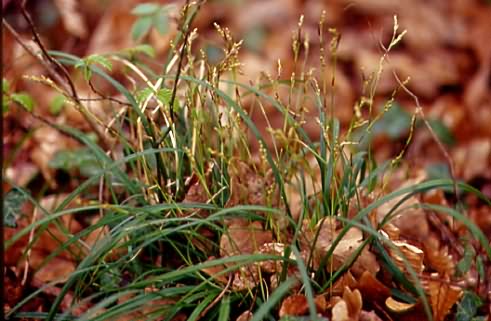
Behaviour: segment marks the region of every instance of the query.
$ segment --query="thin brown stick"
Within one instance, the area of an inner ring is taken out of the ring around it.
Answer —
[[[209,310],[213,308],[223,297],[228,290],[232,282],[233,276],[232,272],[231,274],[230,272],[227,284],[225,287],[217,297],[202,311],[197,319],[198,320],[207,314]]]
[[[51,64],[57,68],[61,71],[71,91],[71,94],[78,103],[78,97],[76,89],[74,84],[67,70],[56,60],[51,57],[44,46],[40,38],[36,28],[29,13],[27,12],[26,8],[26,4],[27,0],[23,0],[21,6],[21,12],[28,24],[32,34],[34,42],[38,45],[45,59]]]
[[[65,90],[69,90],[66,84],[62,79],[58,73],[56,73],[46,61],[38,56],[26,43],[22,38],[8,22],[4,19],[2,19],[2,22],[5,27],[11,34],[19,45],[30,55],[35,59],[40,62],[43,66],[48,72],[61,86],[65,87]]]
[[[109,149],[109,144],[106,137],[92,117],[94,116],[88,112],[82,103],[79,98],[74,84],[66,68],[49,54],[42,42],[30,15],[25,8],[26,0],[23,0],[21,4],[21,11],[26,21],[33,36],[33,40],[37,45],[41,51],[42,55],[40,56],[29,47],[22,38],[8,22],[4,19],[2,19],[3,24],[9,31],[17,42],[33,57],[41,63],[56,82],[63,86],[66,92],[66,96],[71,98],[75,103],[82,115],[89,125],[99,138],[101,146],[105,149]]]
[[[177,70],[174,82],[173,90],[169,104],[170,104],[170,114],[172,122],[174,123],[174,112],[173,108],[176,97],[177,91],[177,86],[180,76],[185,53],[186,47],[191,30],[191,25],[194,19],[202,4],[206,0],[201,0],[197,5],[196,10],[190,18],[188,24],[186,24],[186,20],[190,4],[189,0],[186,0],[185,8],[183,14],[182,22],[183,28],[184,37],[183,44],[181,48]]]
[[[105,95],[96,88],[91,80],[88,80],[89,87],[90,87],[92,91],[100,97],[98,100],[107,100],[121,105],[128,106],[132,106],[130,103],[124,102],[115,98],[108,96]]]
[[[417,96],[410,90],[407,87],[400,79],[395,71],[393,71],[393,75],[403,90],[414,100],[416,107],[416,114],[420,115],[421,118],[426,127],[429,131],[433,139],[444,156],[449,166],[451,179],[453,183],[453,192],[458,204],[460,201],[460,197],[458,193],[458,188],[456,180],[454,163],[451,157],[445,147],[432,128],[427,119],[425,115],[422,107]]]

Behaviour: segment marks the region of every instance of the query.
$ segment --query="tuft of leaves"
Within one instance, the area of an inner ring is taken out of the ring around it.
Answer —
[[[101,165],[98,159],[92,154],[88,148],[83,148],[76,150],[64,150],[57,153],[54,157],[49,163],[50,168],[61,169],[66,171],[75,170],[79,170],[81,175],[85,177],[90,177],[99,174],[103,170]]]
[[[17,222],[20,217],[22,213],[21,208],[28,199],[27,195],[25,191],[21,191],[20,188],[14,188],[6,194],[4,200],[3,209],[4,223],[6,227],[14,228],[17,227]]]
[[[32,113],[34,106],[34,101],[30,95],[24,92],[12,93],[10,91],[10,85],[8,81],[4,78],[2,81],[2,97],[3,111],[7,113],[10,103],[14,102],[18,104],[26,110]]]
[[[153,27],[162,35],[166,34],[169,29],[169,5],[160,5],[156,3],[143,3],[136,6],[131,12],[132,14],[137,16],[138,18],[133,25],[131,30],[132,38],[136,41],[140,40],[147,35],[151,28]]]
[[[92,71],[91,67],[94,65],[98,65],[109,71],[113,70],[112,69],[112,64],[108,58],[102,55],[94,54],[92,54],[82,59],[78,62],[75,64],[75,68],[81,69],[85,80],[89,81],[91,79],[92,75]]]
[[[476,316],[479,308],[484,304],[478,295],[470,291],[466,291],[457,307],[456,321],[476,321],[485,320],[485,317]]]

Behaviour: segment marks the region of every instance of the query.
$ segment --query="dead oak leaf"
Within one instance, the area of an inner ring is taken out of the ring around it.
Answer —
[[[433,319],[436,321],[443,321],[448,314],[449,314],[450,310],[458,300],[459,300],[463,293],[462,289],[460,287],[454,286],[443,280],[434,279],[423,282],[426,287],[433,313]]]
[[[279,313],[280,318],[287,316],[301,316],[307,314],[309,309],[307,299],[304,295],[300,294],[296,294],[288,297],[283,301],[280,308]]]
[[[261,245],[272,242],[273,238],[272,232],[263,230],[261,222],[254,222],[247,226],[231,225],[221,237],[220,244],[220,254],[222,257],[242,254],[249,254],[258,251]]]
[[[342,299],[339,299],[334,305],[332,309],[332,321],[358,321],[361,313],[362,305],[362,299],[360,291],[356,289],[357,290],[351,291],[347,286],[344,291]]]
[[[419,248],[406,242],[402,241],[394,241],[392,242],[396,249],[389,247],[389,252],[390,256],[394,259],[396,265],[403,271],[409,272],[408,271],[407,263],[409,263],[412,269],[418,274],[420,274],[424,271],[425,267],[423,263],[424,259],[424,252]]]
[[[357,287],[362,294],[364,299],[369,302],[374,302],[382,305],[385,301],[391,294],[390,289],[381,282],[370,272],[367,271],[363,273],[358,282]]]
[[[304,249],[310,249],[312,242],[317,241],[314,245],[314,267],[328,253],[333,245],[334,241],[342,231],[336,229],[335,217],[329,217],[319,222],[314,231],[310,231],[306,236],[306,242],[304,242]],[[363,234],[361,230],[352,226],[343,236],[334,249],[332,258],[327,267],[327,268],[335,270],[339,269],[359,248],[363,242]],[[356,260],[353,265],[353,272],[358,275],[362,274],[364,270],[368,270],[376,274],[380,268],[374,255],[365,247]],[[317,233],[317,240],[315,237]]]

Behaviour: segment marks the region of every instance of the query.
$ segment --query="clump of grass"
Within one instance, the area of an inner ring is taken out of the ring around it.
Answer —
[[[157,74],[139,60],[140,52],[151,53],[147,46],[121,52],[82,58],[60,52],[50,52],[51,57],[66,66],[78,67],[90,83],[92,77],[99,77],[110,83],[125,99],[124,103],[112,101],[115,107],[110,121],[94,120],[112,142],[112,149],[104,149],[86,134],[67,126],[53,125],[62,132],[79,140],[99,170],[74,190],[51,212],[45,209],[25,191],[19,190],[43,214],[38,220],[22,229],[5,244],[7,249],[29,232],[39,236],[53,223],[67,238],[41,266],[63,251],[69,251],[78,267],[67,279],[52,282],[62,286],[48,312],[20,312],[22,307],[51,284],[47,284],[25,298],[8,312],[9,317],[94,320],[124,319],[166,320],[185,319],[230,320],[247,311],[252,312],[252,320],[276,319],[279,302],[291,292],[303,292],[307,299],[311,318],[317,318],[316,295],[329,293],[332,286],[354,263],[366,247],[376,254],[383,267],[393,275],[393,286],[407,298],[421,301],[428,317],[432,318],[431,306],[417,272],[406,257],[381,230],[400,207],[413,196],[430,190],[455,186],[453,180],[431,180],[384,194],[388,175],[402,158],[404,150],[392,161],[376,165],[370,146],[365,149],[360,146],[359,128],[365,136],[392,106],[402,82],[378,114],[374,109],[375,89],[386,62],[388,53],[401,39],[396,20],[393,37],[380,61],[379,69],[366,83],[367,91],[356,106],[354,119],[345,130],[335,117],[335,77],[318,77],[308,68],[309,44],[302,36],[302,18],[292,44],[295,70],[302,70],[288,79],[281,78],[281,63],[276,76],[265,75],[259,84],[243,84],[236,80],[240,69],[239,52],[242,42],[235,41],[228,30],[217,25],[217,31],[223,40],[223,59],[211,65],[204,54],[194,56],[193,45],[198,33],[189,27],[199,4],[185,5],[181,14],[182,31],[176,38],[163,72]],[[320,75],[335,74],[339,34],[333,29],[326,30],[323,18],[320,23]],[[355,228],[363,232],[363,239],[340,266],[334,267],[334,254],[339,243]],[[421,203],[423,208],[448,214],[466,225],[491,257],[491,250],[485,237],[463,214],[451,208]],[[250,115],[258,109],[269,125],[266,107],[275,108],[284,117],[280,128],[268,127],[264,136]],[[63,226],[61,218],[68,215],[78,219],[96,215],[100,217],[75,235]],[[254,244],[256,235],[264,235],[273,251],[260,247],[244,252],[233,233],[238,230]],[[339,223],[331,244],[320,256],[316,251],[322,238],[322,228],[330,219]],[[394,199],[399,200],[383,220],[374,224],[369,217],[376,208]],[[127,87],[115,79],[109,71],[117,66],[132,80],[134,85]],[[85,106],[61,88],[55,87],[71,104],[84,111]],[[317,121],[319,136],[313,138],[306,133],[305,123]],[[60,308],[63,299],[70,292],[74,300],[63,312]],[[389,251],[395,251],[402,259],[405,272],[394,262]],[[465,184],[459,184],[459,189],[481,194]],[[258,151],[251,150],[250,136],[257,141]],[[83,200],[84,206],[68,206],[76,200]],[[97,241],[89,245],[86,239],[97,234]],[[279,92],[287,87],[288,96],[284,99]],[[224,240],[228,241],[230,253],[225,252]],[[33,237],[25,252],[33,245],[38,237]],[[47,85],[53,85],[47,79],[37,79]],[[315,107],[315,119],[307,106]],[[274,270],[263,268],[267,264],[276,266]],[[305,234],[313,231],[306,244]]]

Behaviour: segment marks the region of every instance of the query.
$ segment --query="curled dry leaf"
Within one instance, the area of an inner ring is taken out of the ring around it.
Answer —
[[[391,311],[397,313],[404,313],[409,311],[414,308],[417,304],[411,304],[398,301],[391,297],[388,297],[385,302],[386,307]]]
[[[415,246],[403,241],[393,241],[393,245],[400,251],[400,253],[391,247],[389,249],[389,253],[394,260],[396,265],[403,271],[408,272],[408,269],[405,263],[403,257],[409,263],[414,271],[418,274],[420,274],[424,271],[425,267],[423,263],[424,259],[424,253],[422,250]]]
[[[308,314],[309,310],[308,302],[306,296],[302,294],[296,294],[288,297],[283,301],[279,311],[280,318],[286,316],[300,316]],[[327,308],[327,301],[323,295],[319,295],[314,298],[315,307],[318,313],[324,313]]]
[[[390,223],[388,224],[386,224],[382,229],[387,235],[389,239],[394,240],[396,240],[400,238],[400,230],[394,225]]]
[[[342,299],[341,299],[335,303],[332,309],[332,321],[358,321],[359,319],[362,307],[362,299],[360,291],[356,289],[357,290],[351,291],[347,286],[344,291]]]
[[[280,256],[284,255],[285,248],[285,244],[281,243],[264,243],[259,249],[259,253],[264,254],[270,254]],[[269,260],[260,262],[259,263],[261,270],[270,273],[275,273],[280,272],[282,267],[283,261],[281,260]],[[290,259],[295,260],[295,256],[292,252],[290,255]]]
[[[391,290],[377,279],[376,280],[375,276],[371,273],[367,271],[363,273],[358,282],[357,288],[358,288],[367,302],[375,302],[382,306],[385,301],[391,294]]]
[[[350,271],[348,271],[342,275],[333,285],[330,290],[334,296],[335,295],[340,296],[344,291],[345,287],[352,288],[358,287],[358,282],[353,276]]]

